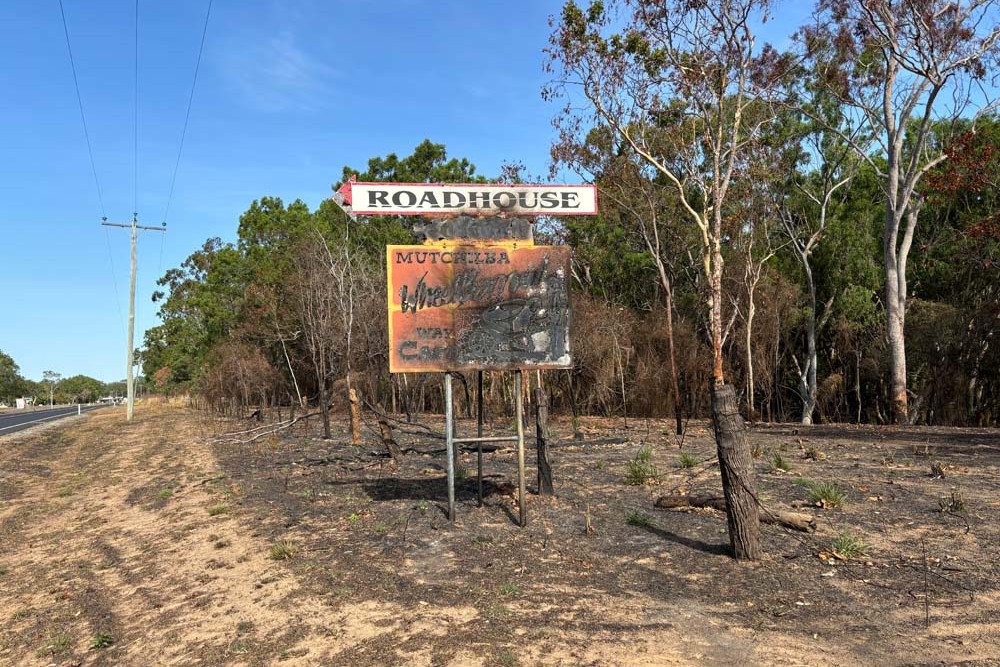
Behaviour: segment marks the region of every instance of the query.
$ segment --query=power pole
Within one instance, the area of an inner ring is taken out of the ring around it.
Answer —
[[[136,277],[137,269],[137,230],[166,232],[166,222],[160,227],[141,226],[137,224],[137,213],[134,213],[130,224],[110,223],[104,217],[101,224],[107,226],[126,228],[130,229],[131,247],[130,289],[129,304],[128,334],[127,351],[127,421],[132,421],[134,410],[134,330]]]

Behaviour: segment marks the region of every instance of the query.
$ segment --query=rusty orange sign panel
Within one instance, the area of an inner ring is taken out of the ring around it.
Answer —
[[[515,242],[477,243],[442,242],[426,245],[387,245],[390,372],[412,372],[531,368],[550,369],[571,367],[569,339],[569,248],[564,246],[537,246]]]

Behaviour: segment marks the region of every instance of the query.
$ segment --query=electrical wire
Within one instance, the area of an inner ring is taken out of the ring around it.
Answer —
[[[72,49],[64,7],[63,0],[59,0],[60,12],[68,54],[69,55],[75,90],[82,123],[90,162],[96,190],[103,220],[107,219],[101,188],[89,134],[89,128],[87,123]],[[115,293],[115,301],[123,337],[125,337],[125,329],[124,318],[121,306],[121,301],[117,286],[117,277],[115,271],[109,233],[106,227],[105,232],[113,288]]]
[[[199,49],[186,111],[176,159],[173,171],[163,218],[163,223],[167,221],[174,191],[180,162],[192,107],[201,62],[205,44],[213,0],[209,0],[204,22]]]
[[[134,104],[133,149],[133,212],[137,212],[138,208],[137,202],[138,182],[138,128],[139,106],[139,78],[138,74],[139,64],[139,0],[135,0],[135,39],[134,44],[135,48],[134,69]]]
[[[69,55],[71,67],[78,104],[82,122],[91,166],[100,207],[103,215],[106,219],[106,215],[103,198],[91,144],[88,127],[86,119],[72,50],[64,8],[62,0],[59,0],[59,5],[67,48]]]

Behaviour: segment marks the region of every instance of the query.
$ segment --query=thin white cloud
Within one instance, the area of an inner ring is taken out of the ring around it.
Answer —
[[[223,73],[240,95],[248,106],[261,111],[273,112],[294,110],[305,111],[315,111],[327,105],[331,95],[335,70],[303,49],[291,30],[283,30],[277,34],[259,40],[247,39],[230,45],[223,58]]]

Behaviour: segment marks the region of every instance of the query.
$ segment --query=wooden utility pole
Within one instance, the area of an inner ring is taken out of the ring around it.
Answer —
[[[137,213],[134,213],[130,224],[110,223],[104,218],[101,225],[125,228],[130,229],[130,248],[131,252],[130,275],[129,315],[128,324],[127,359],[127,421],[132,421],[134,410],[134,329],[135,307],[135,296],[137,265],[137,230],[166,232],[166,222],[160,227],[141,226],[137,224]]]

